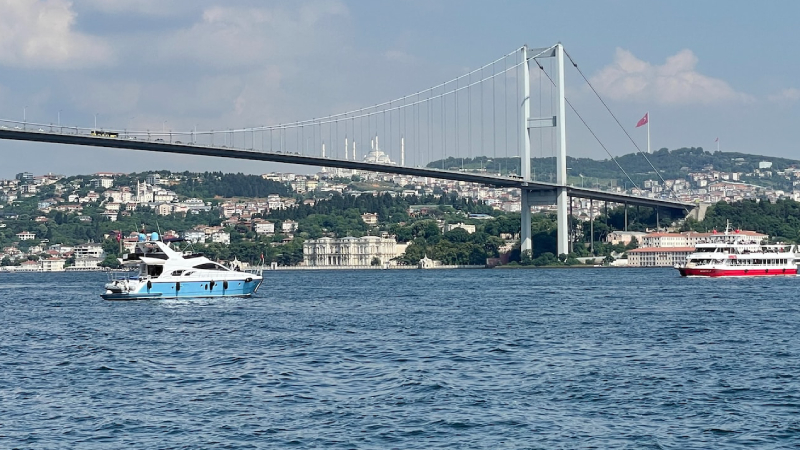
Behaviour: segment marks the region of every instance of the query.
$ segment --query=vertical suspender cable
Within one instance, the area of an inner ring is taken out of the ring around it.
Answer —
[[[507,85],[508,77],[507,58],[504,58],[504,86],[503,90],[504,106],[504,120],[505,138],[505,142],[506,154],[509,150],[508,143],[508,127],[507,123],[508,117],[508,108]]]
[[[441,106],[441,125],[440,125],[442,137],[442,169],[445,169],[446,149],[446,99],[445,92],[446,88],[444,85],[440,104]]]
[[[496,110],[495,87],[496,76],[495,66],[493,62],[492,67],[492,137],[493,151],[496,157]]]
[[[525,145],[521,137],[521,133],[522,131],[520,123],[521,118],[520,113],[524,99],[520,99],[520,84],[524,78],[521,73],[524,70],[526,70],[526,61],[523,60],[524,57],[520,55],[514,58],[517,63],[516,76],[517,74],[516,91],[516,100],[521,103],[515,106],[516,118],[515,123],[516,121],[517,132],[516,134],[518,142],[518,148],[521,155],[522,151],[522,146]],[[518,61],[523,61],[520,65]]]
[[[470,71],[468,82],[468,88],[467,92],[468,96],[468,122],[467,126],[468,136],[467,140],[468,152],[469,157],[472,158],[472,136],[471,129],[472,125],[471,114],[471,84],[472,86],[471,79],[471,73]]]
[[[454,104],[455,108],[455,142],[454,146],[455,150],[454,152],[454,156],[458,157],[460,152],[459,141],[459,118],[458,97],[459,87],[458,79],[456,79],[456,87],[454,92],[455,98]],[[463,153],[461,153],[461,167],[463,170]]]
[[[484,89],[483,72],[483,68],[481,68],[480,75],[481,82],[480,83],[481,88],[480,97],[480,123],[481,121],[480,130],[480,151],[485,155],[486,153],[484,145],[484,110],[483,97],[484,97],[483,93]]]

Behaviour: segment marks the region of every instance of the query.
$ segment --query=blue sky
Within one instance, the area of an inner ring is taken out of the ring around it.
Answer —
[[[55,123],[60,110],[62,123],[91,127],[97,114],[99,126],[109,128],[150,129],[220,129],[282,123],[331,114],[396,98],[459,76],[521,46],[545,47],[561,41],[641,147],[646,146],[643,131],[633,127],[645,112],[650,111],[653,149],[695,146],[715,149],[714,139],[719,136],[722,150],[800,158],[797,145],[800,116],[800,61],[794,55],[800,36],[793,22],[800,16],[800,3],[792,1],[562,1],[558,2],[423,0],[395,1],[350,0],[286,1],[137,0],[0,0],[0,118],[20,120],[25,108],[28,121]],[[241,171],[260,174],[274,170],[304,172],[309,168],[122,151],[1,141],[0,179],[20,172],[77,174],[104,171],[130,172],[151,169]],[[575,72],[567,73],[568,95],[615,155],[636,150],[612,124]],[[569,154],[603,159],[608,155],[569,117]]]

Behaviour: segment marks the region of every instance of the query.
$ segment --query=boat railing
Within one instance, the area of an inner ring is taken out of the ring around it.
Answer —
[[[263,269],[264,271],[263,264],[262,266],[249,268],[245,269],[244,272],[249,273],[255,275],[262,276],[263,274]]]
[[[107,272],[108,282],[121,281],[136,281],[141,279],[145,279],[148,277],[142,277],[138,271],[117,271],[113,272]]]

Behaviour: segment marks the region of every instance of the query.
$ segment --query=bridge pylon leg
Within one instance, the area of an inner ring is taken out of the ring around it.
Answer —
[[[557,250],[559,255],[570,253],[569,246],[569,214],[568,210],[569,200],[566,187],[559,187],[557,191]]]
[[[521,254],[525,252],[530,252],[530,256],[533,257],[532,248],[531,221],[531,211],[529,199],[529,191],[526,189],[521,189],[521,211],[520,248]]]
[[[561,187],[557,187],[557,216],[558,228],[557,247],[559,255],[570,253],[569,242],[568,209],[569,199],[567,193],[567,157],[566,128],[565,124],[566,114],[564,63],[564,54],[563,47],[560,43],[555,46],[556,65],[558,72],[557,76],[558,84],[558,95],[557,99],[558,105],[556,124],[558,139],[558,148],[556,155],[557,184]]]

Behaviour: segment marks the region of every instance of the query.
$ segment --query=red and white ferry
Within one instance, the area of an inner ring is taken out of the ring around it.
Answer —
[[[724,233],[712,234],[705,241],[697,244],[694,252],[688,256],[685,264],[676,266],[682,276],[720,277],[725,276],[772,276],[797,275],[797,265],[796,246],[787,244],[766,244],[756,240],[751,235],[739,234],[739,230],[732,232],[728,226]]]

